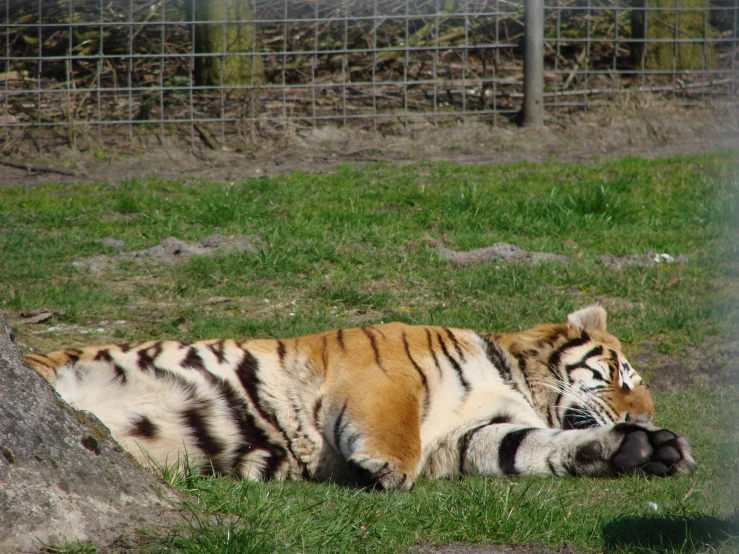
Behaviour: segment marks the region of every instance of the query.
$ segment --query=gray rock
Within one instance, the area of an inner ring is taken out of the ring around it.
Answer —
[[[94,416],[71,409],[38,374],[24,367],[4,314],[0,313],[0,552],[39,552],[41,543],[92,542],[102,551],[110,550],[114,541],[123,534],[132,535],[139,528],[157,528],[165,530],[179,521],[179,516],[169,508],[178,496],[148,471],[136,464],[112,439],[107,429]]]

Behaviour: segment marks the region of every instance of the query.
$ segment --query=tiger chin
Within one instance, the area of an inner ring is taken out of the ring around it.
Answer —
[[[695,467],[688,439],[652,425],[653,405],[647,386],[622,354],[618,340],[606,331],[606,311],[594,305],[570,314],[565,323],[540,325],[520,333],[488,333],[462,329],[394,323],[339,330],[283,340],[208,340],[196,342],[158,341],[91,347],[24,356],[27,364],[47,379],[68,404],[94,414],[108,427],[116,440],[144,465],[171,466],[182,455],[205,471],[251,479],[319,479],[387,489],[411,489],[418,477],[441,478],[462,475],[618,476],[626,474],[665,476],[692,471]]]

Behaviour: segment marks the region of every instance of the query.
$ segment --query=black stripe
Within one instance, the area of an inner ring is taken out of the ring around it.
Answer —
[[[347,403],[345,402],[334,424],[333,435],[334,433],[334,442],[337,449],[341,453],[340,442],[341,435],[342,429],[342,425],[346,408],[347,408]]]
[[[232,452],[231,472],[235,472],[243,462],[246,457],[255,450],[251,443],[243,442]]]
[[[527,358],[523,357],[518,360],[519,373],[522,377],[524,381],[526,387],[529,392],[533,395],[533,390],[530,383],[527,372],[528,367],[527,364]],[[513,380],[510,384],[514,389],[520,392],[519,388]]]
[[[594,369],[589,366],[584,362],[580,362],[573,364],[568,364],[565,366],[565,370],[568,375],[572,372],[577,369],[583,369],[588,371],[592,374],[592,378],[598,381],[606,382],[606,380],[600,372]]]
[[[194,369],[207,371],[205,368],[203,361],[200,355],[195,346],[190,346],[188,352],[181,364],[184,367],[188,367]]]
[[[221,339],[214,343],[206,345],[207,347],[216,357],[219,363],[219,364],[223,364],[225,360],[225,345],[224,340]]]
[[[423,422],[428,411],[429,403],[429,389],[427,379],[421,368],[412,357],[409,346],[406,333],[404,330],[402,336],[405,351],[412,365],[421,379],[422,386],[424,390],[424,397],[421,409],[421,422]]]
[[[467,458],[467,454],[470,442],[473,436],[480,430],[488,426],[484,424],[473,428],[465,433],[460,439],[458,443],[458,472],[463,475],[465,474],[464,466]]]
[[[197,402],[181,412],[181,416],[185,424],[190,427],[193,432],[198,448],[209,456],[213,469],[217,473],[223,473],[224,469],[216,457],[223,451],[224,447],[210,432],[210,426],[207,420],[207,413],[211,411],[211,402],[202,398]]]
[[[303,475],[307,475],[307,470],[302,459],[296,455],[292,447],[292,441],[280,424],[277,418],[273,413],[267,414],[263,408],[259,390],[261,382],[258,376],[259,362],[250,352],[242,347],[244,355],[236,369],[237,376],[252,404],[261,418],[271,424],[280,434],[285,442],[287,450],[299,466]],[[286,457],[286,448],[272,442],[264,435],[264,444],[263,448],[270,453],[267,464],[266,473],[262,476],[266,479],[271,479]],[[278,353],[282,344],[284,357],[284,344],[278,340]]]
[[[112,357],[109,350],[105,349],[107,350],[101,350],[97,353],[93,359],[95,361],[96,361],[112,362]]]
[[[284,361],[286,353],[286,348],[284,343],[280,340],[278,340],[277,343],[277,352],[279,359],[280,365],[284,367]]]
[[[535,430],[534,428],[526,428],[514,431],[506,434],[500,442],[498,454],[499,461],[498,465],[502,473],[506,475],[517,474],[518,472],[515,467],[516,457],[518,451],[522,443],[528,434]]]
[[[328,367],[328,338],[326,334],[324,334],[322,340],[322,360],[324,368],[325,369],[329,368]]]
[[[380,354],[375,337],[368,327],[361,327],[362,331],[366,334],[370,341],[371,346],[374,352],[375,356],[376,363],[381,370],[385,373],[387,373],[386,367],[385,369],[380,358]]]
[[[77,363],[80,357],[83,353],[81,350],[77,349],[68,349],[64,351],[67,357],[71,360],[71,364],[73,365]]]
[[[296,399],[289,395],[288,399],[290,404],[292,415],[294,419],[296,424],[296,429],[295,431],[296,435],[306,436],[303,432],[303,423],[301,419],[301,409],[298,405]]]
[[[231,383],[206,371],[212,385],[217,388],[220,398],[224,400],[229,409],[231,419],[237,424],[242,442],[232,455],[229,470],[232,471],[238,468],[246,456],[256,448],[268,451],[271,456],[274,448],[263,429],[257,423],[254,417],[247,409],[247,405]]]
[[[133,343],[126,343],[118,345],[118,347],[122,353],[126,353],[130,351],[132,349],[137,347],[140,343],[141,342],[135,342]]]
[[[488,424],[489,425],[505,424],[509,424],[513,422],[513,417],[508,414],[504,413],[496,416],[492,418]]]
[[[139,351],[137,355],[139,368],[143,370],[152,370],[156,374],[157,369],[155,362],[162,349],[160,340],[152,345]]]
[[[556,476],[558,474],[554,465],[550,458],[547,458],[547,461],[548,467],[551,473]]]
[[[270,423],[282,434],[289,446],[289,441],[286,434],[278,425],[274,417],[269,417],[264,411],[261,405],[261,399],[259,396],[259,387],[261,383],[258,377],[258,373],[259,365],[257,360],[249,351],[244,349],[243,351],[244,355],[236,369],[236,373],[253,406],[264,420]],[[267,463],[263,477],[268,480],[273,477],[276,471],[281,465],[285,461],[286,455],[285,449],[281,446],[273,443],[264,434],[264,441],[261,447],[269,452]],[[299,458],[295,457],[296,461],[301,462]]]
[[[449,328],[445,327],[444,326],[444,330],[452,342],[459,358],[463,363],[465,360],[464,354],[458,341],[455,336]]]
[[[121,384],[125,384],[127,382],[127,378],[124,370],[118,363],[113,363],[113,359],[111,355],[109,350],[105,349],[98,352],[93,359],[97,361],[105,362],[111,364],[116,378]]]
[[[319,418],[321,407],[322,409],[323,398],[319,397],[314,405],[313,410],[313,420],[316,427],[320,429],[320,425]]]
[[[467,457],[468,448],[471,440],[476,433],[482,429],[491,425],[504,424],[510,423],[511,419],[509,415],[505,414],[501,414],[494,417],[488,422],[475,427],[467,431],[460,439],[458,443],[458,470],[460,474],[465,474],[464,467]]]
[[[470,388],[469,382],[465,379],[462,368],[458,362],[449,354],[447,347],[440,334],[437,333],[437,338],[441,347],[443,353],[454,369],[457,374],[461,384],[465,391],[465,393],[468,393]]]
[[[526,395],[521,391],[519,386],[513,378],[514,369],[504,351],[494,338],[490,337],[481,337],[484,341],[486,345],[486,354],[490,362],[497,370],[500,376],[506,384],[521,395],[525,402],[535,409],[532,403]],[[529,391],[531,394],[531,387],[525,374],[523,370],[519,371],[522,376]]]
[[[340,346],[343,351],[346,351],[346,349],[343,338],[343,331],[344,330],[340,329],[337,332],[337,340]]]
[[[131,436],[136,436],[151,439],[155,438],[155,437],[159,431],[159,426],[152,422],[147,416],[140,415],[132,421],[132,430],[127,433]]]
[[[115,374],[116,378],[121,384],[125,384],[127,381],[127,377],[123,367],[116,363],[114,363],[113,366],[113,370]]]
[[[614,385],[614,386],[619,382],[620,366],[618,356],[615,350],[609,348],[609,353],[610,357],[607,363],[611,369],[610,378]],[[621,384],[621,389],[627,391],[631,389],[628,384],[624,380]]]
[[[442,369],[439,363],[437,356],[435,352],[435,348],[433,344],[433,341],[430,330],[426,327],[427,340],[428,348],[432,356],[435,365],[439,373],[439,377],[443,377]]]
[[[559,367],[562,355],[567,350],[583,345],[591,340],[589,334],[585,331],[583,331],[580,337],[577,337],[566,342],[549,356],[548,365],[551,370],[556,371]]]
[[[512,377],[513,369],[509,360],[506,356],[501,347],[493,338],[482,337],[486,344],[486,353],[487,357],[496,369],[503,380],[507,383],[512,383],[513,381]]]
[[[581,336],[566,342],[561,346],[550,354],[547,363],[548,368],[557,379],[557,380],[562,381],[564,376],[560,374],[559,367],[562,355],[567,349],[575,348],[584,344],[590,340],[589,334],[583,330]],[[555,402],[555,405],[559,408],[563,396],[561,392],[558,392]],[[558,417],[560,427],[563,423],[563,420]]]
[[[164,369],[158,368],[155,367],[153,373],[156,378],[167,381],[168,385],[177,387],[187,395],[187,399],[190,400],[197,398],[197,387],[191,382],[185,379],[179,375]]]
[[[518,358],[518,363],[521,373],[525,374],[528,366],[526,357],[520,357],[522,358]]]
[[[592,357],[602,355],[604,351],[603,347],[598,345],[590,350],[580,359],[579,363],[583,363]],[[575,365],[577,364],[572,364]]]

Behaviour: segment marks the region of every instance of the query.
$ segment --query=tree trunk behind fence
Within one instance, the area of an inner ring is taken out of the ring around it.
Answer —
[[[710,24],[710,14],[711,0],[634,0],[634,8],[648,8],[648,10],[636,9],[631,12],[632,38],[641,40],[662,39],[672,39],[665,42],[635,42],[631,44],[631,60],[636,68],[640,68],[643,62],[648,70],[672,70],[674,57],[676,70],[687,70],[714,69],[717,64],[713,45],[710,41],[712,37],[712,28]],[[700,42],[675,42],[675,38],[682,40],[694,39]],[[675,10],[676,5],[682,10],[689,9],[685,11]]]
[[[249,0],[185,0],[190,19],[199,22],[194,25],[194,49],[196,54],[218,54],[211,56],[196,56],[194,63],[194,81],[197,86],[217,86],[259,85],[265,82],[262,56],[242,54],[256,54],[254,24],[244,22],[253,20]],[[209,24],[210,21],[220,22],[233,21],[240,21],[243,23],[217,23]]]

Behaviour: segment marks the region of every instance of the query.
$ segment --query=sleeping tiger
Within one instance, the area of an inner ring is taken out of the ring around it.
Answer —
[[[527,474],[547,476],[615,476],[632,473],[663,476],[692,471],[695,466],[687,439],[652,425],[653,403],[645,383],[622,354],[618,340],[606,332],[606,311],[593,305],[570,314],[564,324],[543,324],[521,333],[481,333],[463,329],[394,323],[339,330],[284,340],[208,340],[196,342],[158,341],[63,350],[44,355],[28,354],[24,361],[46,378],[71,406],[94,413],[124,448],[145,464],[171,465],[183,454],[206,470],[251,479],[306,478],[409,491],[418,477],[439,478],[461,474],[484,475]]]

